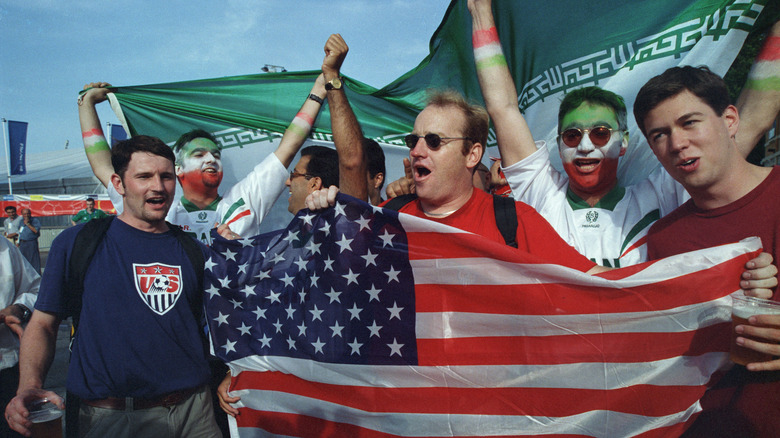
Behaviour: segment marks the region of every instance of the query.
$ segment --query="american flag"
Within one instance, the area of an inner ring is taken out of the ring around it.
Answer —
[[[729,365],[730,303],[744,265],[761,247],[756,239],[617,270],[594,277],[538,259],[529,254],[447,226],[378,208],[339,194],[336,206],[317,214],[302,210],[284,231],[233,241],[215,240],[206,267],[207,314],[214,352],[232,368],[231,394],[240,396],[239,415],[231,424],[233,436],[359,436],[363,437],[418,436],[678,436],[701,410],[699,398]]]

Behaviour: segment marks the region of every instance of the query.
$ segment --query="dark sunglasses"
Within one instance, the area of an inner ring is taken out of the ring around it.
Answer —
[[[406,145],[409,149],[414,149],[420,138],[424,138],[426,145],[432,150],[436,150],[444,143],[454,140],[465,140],[474,141],[467,137],[440,137],[438,134],[430,133],[422,137],[415,134],[409,134],[404,137]]]
[[[623,130],[608,128],[603,126],[599,126],[589,129],[571,128],[560,133],[560,139],[567,147],[577,147],[582,140],[583,136],[587,133],[592,144],[596,146],[604,146],[610,141],[613,132]]]

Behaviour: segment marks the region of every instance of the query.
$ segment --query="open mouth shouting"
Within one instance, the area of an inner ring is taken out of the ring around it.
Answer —
[[[415,181],[425,180],[424,179],[431,174],[431,170],[427,167],[421,164],[417,163],[415,163],[413,167],[414,171],[414,177]]]
[[[600,166],[601,160],[592,158],[578,158],[573,160],[573,163],[578,171],[584,173],[590,173],[594,171]]]

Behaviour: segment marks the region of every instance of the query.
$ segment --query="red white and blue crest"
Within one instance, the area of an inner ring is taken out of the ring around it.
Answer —
[[[173,307],[181,295],[183,288],[180,267],[157,263],[149,264],[133,264],[134,270],[134,281],[136,289],[143,301],[155,312],[160,315],[164,315],[169,310]]]

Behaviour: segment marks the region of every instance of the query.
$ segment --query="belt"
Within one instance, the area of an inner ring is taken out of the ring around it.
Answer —
[[[108,397],[103,399],[87,400],[80,400],[86,405],[99,408],[117,410],[142,410],[157,407],[168,407],[173,406],[185,400],[201,388],[190,388],[185,390],[176,391],[151,398],[136,398],[130,397],[122,398]]]

